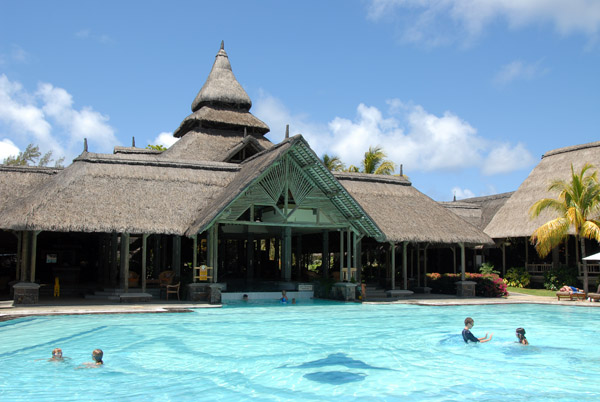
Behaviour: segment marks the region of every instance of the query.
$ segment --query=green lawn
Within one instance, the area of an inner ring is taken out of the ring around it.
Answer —
[[[510,292],[520,293],[525,294],[536,296],[550,296],[554,297],[556,295],[556,291],[549,290],[543,289],[531,289],[525,288],[509,287],[506,289]]]

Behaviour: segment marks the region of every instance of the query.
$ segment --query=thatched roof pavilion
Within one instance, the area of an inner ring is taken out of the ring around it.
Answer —
[[[164,152],[134,147],[115,147],[113,155],[89,152],[87,148],[65,169],[0,167],[0,229],[14,233],[18,239],[19,276],[21,280],[35,280],[35,265],[42,263],[39,273],[52,268],[36,256],[38,234],[74,234],[96,242],[100,261],[97,265],[104,284],[114,284],[120,267],[120,285],[126,292],[130,258],[119,258],[117,254],[131,256],[129,245],[134,244],[141,258],[142,289],[146,287],[146,260],[152,254],[154,268],[161,271],[167,265],[180,274],[182,238],[188,242],[193,268],[201,261],[214,269],[213,282],[217,282],[219,271],[246,281],[271,275],[288,282],[294,277],[300,281],[303,262],[302,239],[314,249],[321,241],[323,254],[329,255],[329,234],[339,242],[339,268],[360,267],[362,238],[389,245],[404,244],[404,278],[406,287],[406,244],[411,243],[462,245],[464,266],[464,247],[492,243],[489,237],[418,191],[404,178],[329,172],[301,135],[289,137],[276,145],[264,137],[270,128],[250,113],[252,102],[233,74],[228,56],[222,43],[210,73],[192,104],[192,114],[186,117],[174,134],[179,140]],[[45,253],[56,248],[59,240],[48,238],[43,247]],[[323,258],[323,274],[327,276],[330,258]],[[151,235],[153,253],[148,253],[147,242]],[[77,263],[81,259],[71,254],[70,263]],[[164,253],[172,253],[171,263],[164,257]],[[395,267],[393,252],[391,265]]]

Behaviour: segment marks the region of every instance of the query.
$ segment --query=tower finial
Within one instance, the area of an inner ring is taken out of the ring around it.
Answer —
[[[133,135],[132,140],[132,147],[136,148],[135,147],[135,138]]]
[[[221,41],[220,50],[224,50],[224,40]]]
[[[88,149],[87,138],[84,138],[84,152],[88,152]]]
[[[289,124],[287,124],[286,127],[285,137],[286,139],[289,138]]]

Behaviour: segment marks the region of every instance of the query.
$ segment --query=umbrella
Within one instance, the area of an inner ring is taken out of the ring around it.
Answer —
[[[584,258],[582,259],[585,260],[596,260],[600,261],[600,253],[596,253],[596,254],[591,255]]]

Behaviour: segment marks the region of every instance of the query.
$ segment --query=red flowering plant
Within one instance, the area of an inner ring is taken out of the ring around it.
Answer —
[[[508,295],[506,284],[503,281],[497,274],[466,273],[464,279],[476,282],[475,290],[477,296],[488,297],[500,297]],[[456,294],[456,284],[461,278],[461,274],[449,274],[427,273],[427,284],[431,289],[431,293],[442,294]]]

